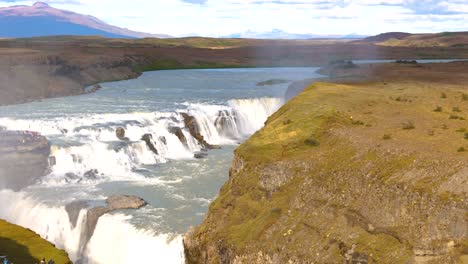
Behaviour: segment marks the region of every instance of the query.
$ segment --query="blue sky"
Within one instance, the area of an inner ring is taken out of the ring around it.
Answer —
[[[178,36],[190,35],[221,36],[243,32],[250,30],[260,32],[264,32],[278,29],[292,33],[308,33],[328,35],[333,34],[348,34],[353,33],[369,35],[392,31],[402,31],[415,33],[428,32],[455,31],[468,31],[468,0],[334,0],[196,0],[44,0],[54,7],[91,15],[111,24],[135,30],[152,33],[162,33]],[[14,4],[23,4],[30,5],[35,1],[0,0],[0,6],[8,6]]]

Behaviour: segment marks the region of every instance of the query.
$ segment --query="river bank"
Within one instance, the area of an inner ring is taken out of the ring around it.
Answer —
[[[465,215],[468,208],[467,190],[468,174],[466,129],[468,106],[466,62],[455,62],[446,64],[399,64],[365,65],[332,71],[336,82],[316,82],[292,99],[268,119],[265,126],[237,149],[231,166],[229,179],[221,189],[202,224],[187,234],[184,240],[187,263],[459,263],[464,263],[468,258],[468,225]]]
[[[0,105],[24,103],[48,98],[82,94],[87,92],[86,87],[103,82],[136,78],[146,71],[174,69],[192,69],[258,67],[297,67],[325,65],[334,60],[387,59],[408,59],[468,58],[468,49],[464,47],[412,47],[384,46],[363,42],[324,41],[266,40],[226,40],[195,38],[166,40],[152,39],[135,40],[109,39],[90,37],[50,37],[46,38],[18,39],[0,39],[0,81],[2,85],[0,91]]]
[[[52,259],[57,264],[70,264],[72,263],[68,257],[67,253],[63,250],[59,250],[52,244],[42,238],[31,230],[0,220],[0,256],[5,256],[10,263],[39,263],[44,257],[48,261]]]

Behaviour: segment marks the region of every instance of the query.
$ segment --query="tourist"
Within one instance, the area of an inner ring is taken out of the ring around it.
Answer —
[[[46,264],[46,259],[44,257],[40,263],[41,264]]]

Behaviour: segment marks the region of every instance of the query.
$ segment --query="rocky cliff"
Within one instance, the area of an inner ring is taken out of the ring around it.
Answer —
[[[18,190],[27,186],[35,182],[36,180],[45,175],[49,165],[48,160],[50,152],[50,148],[48,140],[44,137],[31,132],[13,131],[0,131],[0,189],[7,188],[15,190]]]
[[[315,83],[290,101],[269,119],[264,127],[236,150],[228,182],[223,186],[217,199],[213,202],[203,223],[189,232],[184,241],[187,263],[466,263],[468,259],[468,135],[465,131],[468,127],[468,97],[466,93],[467,77],[455,80],[438,71],[438,82],[394,79],[340,84],[332,83]],[[382,72],[388,72],[387,66],[378,66]]]

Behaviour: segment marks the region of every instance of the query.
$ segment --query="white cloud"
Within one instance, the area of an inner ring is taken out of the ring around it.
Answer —
[[[292,33],[339,34],[357,33],[362,34],[375,34],[388,31],[426,32],[458,30],[468,30],[468,16],[459,13],[468,11],[468,0],[448,0],[444,1],[436,0],[209,0],[205,1],[193,0],[73,0],[81,4],[57,3],[57,0],[51,0],[53,6],[95,16],[111,24],[136,30],[154,33],[163,33],[173,35],[183,35],[191,33],[195,33],[207,36],[219,36],[251,30],[259,32],[264,31],[269,31],[275,28]],[[19,4],[32,4],[33,1],[15,1]],[[0,0],[0,6],[11,5]]]

